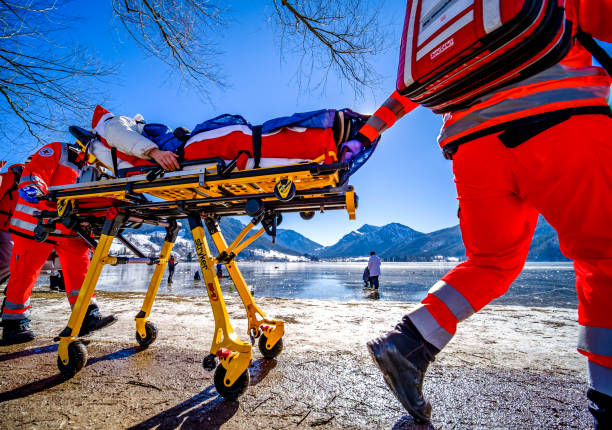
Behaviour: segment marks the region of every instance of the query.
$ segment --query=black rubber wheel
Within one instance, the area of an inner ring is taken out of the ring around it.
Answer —
[[[259,337],[258,345],[259,349],[263,356],[267,359],[272,359],[278,356],[282,352],[283,348],[283,340],[281,337],[278,341],[271,349],[268,349],[266,345],[268,338],[263,334]]]
[[[235,400],[246,392],[250,383],[250,375],[248,369],[241,375],[238,378],[231,386],[226,386],[224,383],[226,373],[226,369],[222,365],[218,365],[214,374],[214,384],[217,391],[222,398],[229,400]]]
[[[69,362],[64,365],[61,359],[58,355],[57,361],[59,372],[66,378],[71,378],[85,366],[88,357],[87,350],[84,344],[78,340],[68,345],[68,350]]]
[[[138,343],[141,347],[147,347],[155,341],[158,333],[158,331],[154,323],[147,321],[145,324],[146,335],[143,339],[140,335],[136,330],[136,339]]]
[[[203,359],[202,365],[205,370],[210,371],[214,371],[217,366],[217,360],[215,355],[211,354],[207,355]]]
[[[314,218],[315,214],[315,212],[313,211],[304,211],[299,213],[301,218],[305,220],[310,220]]]

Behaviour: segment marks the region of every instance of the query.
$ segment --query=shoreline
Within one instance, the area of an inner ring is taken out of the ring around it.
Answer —
[[[414,303],[385,301],[343,303],[329,300],[265,298],[255,297],[263,312],[286,321],[283,353],[275,360],[265,361],[255,347],[250,389],[237,403],[219,400],[212,384],[212,374],[203,370],[200,363],[209,346],[213,330],[212,313],[206,297],[159,295],[150,318],[159,328],[158,340],[145,351],[135,347],[133,319],[145,296],[141,293],[98,291],[99,302],[103,313],[113,312],[120,318],[116,324],[88,338],[89,363],[73,380],[63,381],[57,377],[55,336],[68,321],[69,310],[63,293],[36,292],[32,299],[32,325],[39,338],[28,344],[0,348],[0,398],[1,428],[31,427],[42,428],[138,428],[171,427],[244,429],[263,428],[417,428],[406,424],[402,407],[391,394],[366,352],[365,341],[389,330]],[[577,330],[575,309],[491,305],[464,322],[453,340],[431,366],[424,388],[434,407],[432,420],[435,428],[589,428],[590,422],[584,395],[587,385],[585,362],[575,349]],[[245,314],[236,296],[225,298],[232,324],[240,338],[247,339]]]

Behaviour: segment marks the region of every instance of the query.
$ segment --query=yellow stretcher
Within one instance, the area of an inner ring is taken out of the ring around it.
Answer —
[[[107,264],[145,263],[156,266],[141,309],[136,316],[136,341],[144,348],[156,341],[157,329],[148,319],[174,243],[180,228],[179,219],[187,219],[190,227],[215,321],[215,328],[209,353],[203,360],[204,369],[215,370],[214,381],[218,394],[232,400],[243,394],[249,385],[248,367],[252,359],[252,347],[257,337],[260,351],[266,359],[275,358],[283,349],[284,322],[269,317],[257,306],[235,261],[236,255],[264,233],[274,236],[283,212],[299,212],[304,219],[310,219],[316,211],[343,209],[348,211],[350,219],[354,219],[357,202],[353,188],[346,183],[347,163],[320,164],[316,161],[292,165],[237,171],[219,159],[216,164],[203,165],[192,162],[185,163],[183,170],[154,175],[144,173],[126,178],[110,179],[51,188],[48,198],[57,204],[57,211],[45,211],[38,214],[37,238],[43,241],[58,222],[72,228],[95,249],[90,266],[67,325],[59,335],[58,368],[64,376],[71,377],[81,370],[87,361],[87,348],[77,337],[102,269]],[[219,263],[226,266],[246,310],[251,343],[241,340],[232,328],[214,267]],[[165,241],[157,258],[147,258],[121,234],[124,229],[138,227],[141,223],[166,227]],[[218,227],[222,216],[248,215],[253,218],[229,246]],[[109,256],[111,244],[116,237],[134,254],[134,258]],[[218,252],[216,256],[212,253],[204,232],[205,226]],[[259,224],[261,228],[248,238],[248,232]]]

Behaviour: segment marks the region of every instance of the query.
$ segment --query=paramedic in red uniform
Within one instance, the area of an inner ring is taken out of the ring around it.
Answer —
[[[4,283],[10,273],[10,261],[13,245],[9,230],[10,221],[18,200],[18,189],[17,185],[24,166],[21,164],[10,165],[6,172],[0,174],[0,284]]]
[[[23,343],[34,339],[35,335],[29,326],[30,300],[31,292],[41,270],[51,251],[55,250],[60,260],[65,279],[66,293],[71,307],[75,303],[89,266],[89,246],[71,230],[58,223],[56,228],[45,242],[38,242],[33,238],[37,220],[32,214],[36,211],[53,209],[40,199],[48,192],[48,187],[76,183],[80,170],[76,160],[77,154],[68,144],[56,142],[45,146],[36,153],[25,167],[19,183],[19,198],[10,225],[10,230],[14,243],[10,266],[11,274],[2,308],[3,344]],[[112,315],[102,317],[94,297],[89,306],[80,332],[82,336],[116,322],[116,317]]]
[[[577,41],[562,62],[521,82],[484,95],[468,108],[447,114],[438,140],[443,149],[455,147],[456,152],[444,151],[452,161],[459,203],[460,226],[468,260],[458,265],[433,286],[420,305],[404,316],[392,332],[367,343],[371,354],[397,398],[417,420],[428,421],[432,408],[422,395],[422,382],[429,363],[452,338],[459,323],[504,293],[522,270],[539,213],[557,230],[562,253],[574,261],[578,298],[579,352],[587,357],[590,385],[587,394],[596,429],[612,429],[612,228],[612,120],[608,101],[611,80],[602,68],[592,66],[592,57]],[[577,27],[601,40],[612,42],[612,0],[567,0],[565,16]],[[347,142],[343,159],[347,159],[372,142],[387,128],[417,105],[395,91],[362,128],[355,141]],[[500,131],[499,125],[510,121],[521,126]]]

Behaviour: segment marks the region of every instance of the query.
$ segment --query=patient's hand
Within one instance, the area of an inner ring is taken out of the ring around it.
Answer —
[[[172,171],[180,169],[180,166],[178,162],[178,155],[170,151],[162,151],[158,149],[152,149],[148,155],[158,163],[164,170],[168,171]]]

